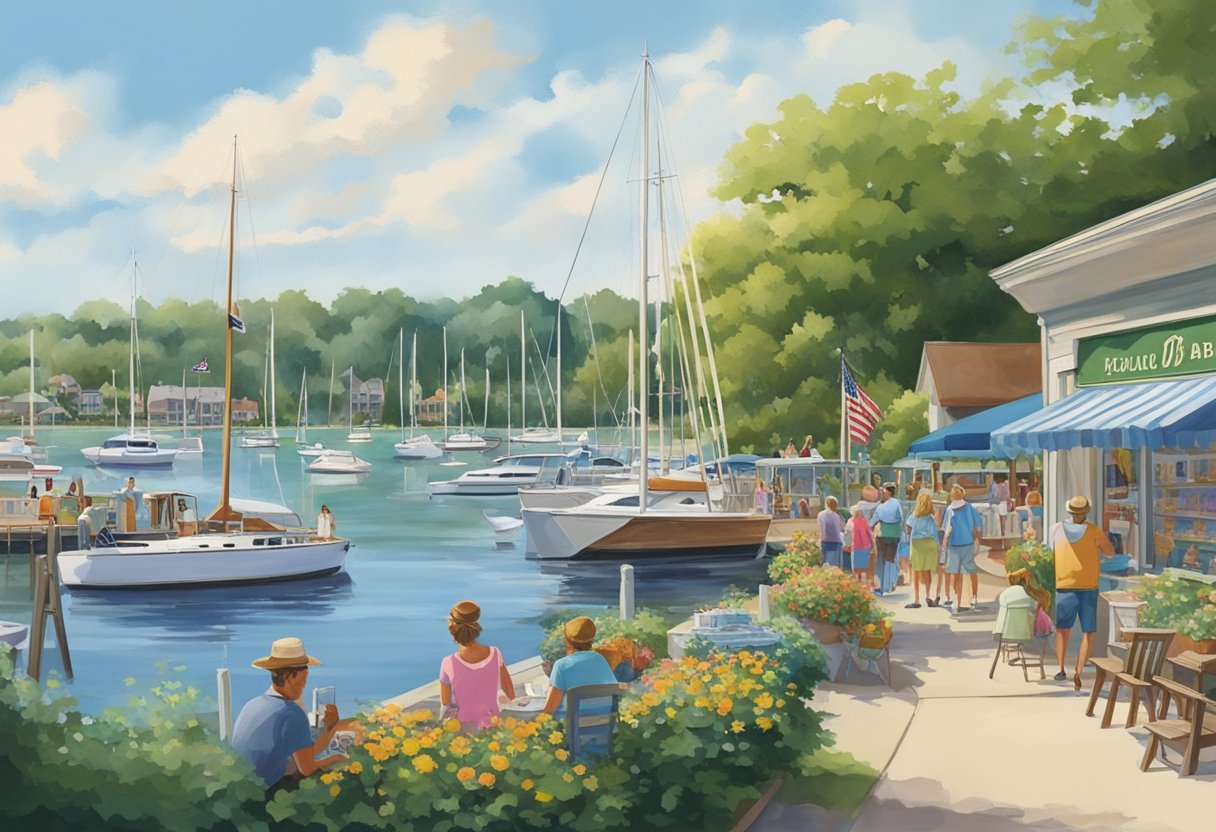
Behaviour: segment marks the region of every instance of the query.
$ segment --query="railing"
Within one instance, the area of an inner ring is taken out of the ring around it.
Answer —
[[[38,500],[23,497],[17,498],[6,497],[0,499],[0,522],[16,519],[36,521],[38,517]]]

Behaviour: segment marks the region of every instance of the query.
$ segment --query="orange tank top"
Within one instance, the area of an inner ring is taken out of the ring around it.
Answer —
[[[1055,561],[1056,589],[1097,590],[1099,583],[1099,544],[1102,533],[1093,523],[1087,523],[1083,535],[1075,542],[1069,541],[1065,532],[1063,523],[1058,523],[1053,534],[1053,545]]]

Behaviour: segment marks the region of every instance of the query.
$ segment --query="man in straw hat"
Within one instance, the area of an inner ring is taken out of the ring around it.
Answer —
[[[269,790],[290,785],[333,763],[348,760],[344,754],[332,754],[321,758],[338,728],[354,728],[354,720],[339,720],[336,705],[327,705],[324,714],[324,728],[313,741],[308,716],[299,703],[307,684],[309,667],[321,664],[317,659],[308,655],[301,640],[297,638],[282,638],[273,642],[270,655],[253,661],[252,666],[270,671],[272,684],[265,693],[247,703],[238,716],[233,729],[232,748],[251,762]]]
[[[1054,552],[1056,599],[1056,623],[1055,648],[1060,670],[1053,677],[1057,680],[1068,679],[1065,667],[1066,653],[1072,626],[1079,616],[1083,634],[1073,677],[1074,689],[1081,690],[1081,674],[1091,653],[1097,625],[1097,603],[1100,557],[1113,557],[1114,549],[1106,535],[1095,525],[1086,521],[1091,504],[1084,495],[1076,495],[1065,504],[1072,522],[1059,522],[1052,530],[1050,537]]]
[[[544,712],[551,715],[556,713],[567,691],[573,688],[589,685],[618,684],[617,680],[606,659],[598,653],[591,650],[596,634],[595,623],[588,617],[580,616],[569,621],[564,628],[564,638],[567,655],[554,663],[550,676],[550,689]]]

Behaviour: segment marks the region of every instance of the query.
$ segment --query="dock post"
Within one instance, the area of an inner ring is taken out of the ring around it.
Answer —
[[[65,626],[57,577],[48,555],[40,555],[35,559],[36,565],[35,598],[29,640],[29,651],[27,659],[27,675],[36,680],[40,677],[41,665],[45,639],[46,619],[48,615],[52,617],[65,673],[68,679],[73,679],[73,671]]]
[[[233,727],[231,681],[229,668],[219,668],[217,672],[217,692],[219,727],[220,741],[230,741]]]
[[[632,565],[622,564],[620,568],[621,574],[619,600],[621,620],[632,620],[635,614],[634,581],[634,571]]]
[[[759,585],[759,610],[757,620],[762,622],[770,620],[771,616],[770,612],[769,585]]]

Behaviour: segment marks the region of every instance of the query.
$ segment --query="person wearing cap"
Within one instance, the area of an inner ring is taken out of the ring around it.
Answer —
[[[590,685],[618,684],[617,679],[604,656],[591,649],[596,633],[595,623],[589,617],[581,616],[570,620],[564,627],[564,638],[567,655],[554,663],[550,676],[551,689],[543,711],[551,716],[556,713],[564,698],[565,692],[573,688]]]
[[[498,648],[481,644],[476,640],[482,631],[479,606],[471,600],[464,600],[453,606],[449,614],[448,628],[459,649],[442,660],[440,671],[440,687],[444,718],[457,718],[465,732],[473,732],[490,727],[493,718],[500,713],[498,698],[500,687],[509,700],[516,697],[511,677],[501,653]]]
[[[1079,617],[1083,633],[1073,676],[1074,689],[1081,690],[1081,674],[1091,654],[1097,625],[1097,604],[1100,566],[1100,557],[1112,557],[1115,549],[1104,533],[1095,525],[1086,521],[1090,506],[1089,500],[1082,494],[1069,499],[1065,507],[1072,520],[1057,523],[1049,535],[1054,550],[1056,598],[1056,623],[1055,648],[1060,670],[1053,676],[1058,681],[1067,679],[1065,667],[1067,648],[1072,627]]]
[[[270,671],[271,687],[243,707],[234,724],[231,744],[234,751],[248,759],[270,791],[290,785],[320,769],[348,759],[344,754],[333,754],[320,758],[338,729],[354,727],[354,720],[339,720],[336,705],[326,705],[323,727],[314,741],[311,734],[308,716],[299,703],[307,684],[309,668],[320,664],[317,659],[308,655],[301,640],[297,638],[282,638],[273,642],[270,655],[253,661],[252,666]]]

